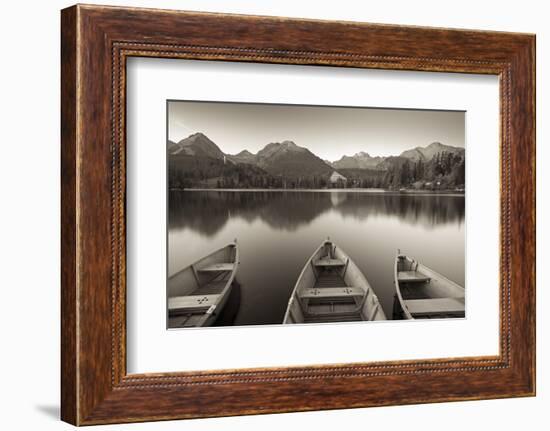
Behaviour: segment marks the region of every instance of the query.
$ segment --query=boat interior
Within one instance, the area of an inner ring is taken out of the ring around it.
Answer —
[[[412,259],[400,255],[397,259],[397,278],[403,302],[411,315],[415,318],[434,318],[465,317],[465,310],[464,289],[460,287]]]
[[[315,283],[313,287],[300,291],[299,296],[301,302],[305,313],[304,322],[309,323],[336,321],[359,321],[364,320],[361,311],[362,302],[365,298],[364,290],[360,287],[356,287],[348,286],[339,272],[335,267],[317,267],[318,275]]]
[[[231,279],[236,263],[236,251],[234,246],[230,245],[210,255],[170,277],[168,281],[168,294],[169,328],[201,326],[208,317],[214,310]]]
[[[333,243],[326,241],[310,262],[310,267],[302,273],[301,283],[297,290],[297,294],[300,307],[291,306],[290,310],[292,321],[303,323],[315,323],[357,321],[367,320],[361,311],[366,297],[365,290],[360,286],[352,286],[348,272],[350,262],[349,258],[339,251]]]

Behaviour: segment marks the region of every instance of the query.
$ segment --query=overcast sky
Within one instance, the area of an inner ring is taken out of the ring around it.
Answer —
[[[218,145],[224,153],[235,154],[246,149],[254,154],[270,142],[294,141],[298,145],[307,148],[320,157],[332,161],[339,159],[344,155],[352,155],[363,150],[373,156],[399,155],[402,151],[419,146],[425,146],[435,141],[458,147],[465,147],[465,112],[333,107],[322,107],[290,105],[170,101],[168,105],[168,138],[176,142],[196,132],[202,132]]]

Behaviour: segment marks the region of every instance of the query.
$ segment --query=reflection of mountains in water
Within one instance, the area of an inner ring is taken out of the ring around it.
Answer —
[[[258,219],[263,221],[273,228],[282,230],[293,231],[312,222],[315,218],[332,209],[338,212],[344,217],[351,217],[361,220],[376,216],[392,216],[412,224],[421,224],[428,227],[464,221],[465,212],[464,197],[454,196],[375,193],[331,192],[293,192],[267,191],[245,192],[211,191],[169,191],[169,228],[189,228],[207,236],[213,236],[223,228],[230,218],[239,217],[250,223]]]

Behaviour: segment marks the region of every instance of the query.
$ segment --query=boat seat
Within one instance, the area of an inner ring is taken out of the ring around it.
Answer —
[[[205,317],[204,312],[197,314],[188,313],[175,315],[169,317],[169,328],[179,328],[200,327],[204,323]]]
[[[413,315],[427,315],[450,314],[464,314],[465,308],[464,298],[431,298],[429,299],[418,299],[404,300],[404,303],[408,310]]]
[[[399,271],[398,274],[398,281],[402,282],[413,283],[420,283],[427,282],[431,280],[431,278],[417,271]]]
[[[314,266],[319,267],[338,267],[343,266],[345,265],[343,261],[339,259],[326,258],[322,258],[314,261]]]
[[[227,284],[227,281],[223,280],[221,281],[215,281],[202,285],[190,293],[188,296],[194,296],[216,295],[221,293]]]
[[[173,297],[168,299],[168,308],[170,312],[179,311],[194,311],[205,310],[209,308],[217,302],[219,295],[191,295],[187,296],[183,296]]]
[[[343,319],[350,316],[361,316],[361,312],[355,302],[351,302],[341,303],[337,302],[335,303],[309,303],[304,310],[304,318],[308,319],[312,317],[322,317],[333,319],[337,321],[340,317]]]
[[[232,271],[234,268],[234,263],[215,263],[217,264],[212,264],[196,270],[199,272],[219,272]]]
[[[338,314],[333,316],[329,314],[330,315],[309,315],[304,318],[304,323],[333,323],[352,322],[363,321],[364,319],[358,311],[357,313],[347,314]]]
[[[305,289],[298,294],[301,299],[305,299],[320,298],[324,299],[333,298],[339,298],[348,297],[363,296],[365,292],[362,288],[358,287],[348,287],[345,286],[341,287],[319,288],[315,288]]]

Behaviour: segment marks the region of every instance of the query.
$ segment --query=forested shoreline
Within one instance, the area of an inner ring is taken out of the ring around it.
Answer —
[[[315,175],[278,174],[274,175],[257,166],[243,163],[232,163],[218,159],[206,157],[195,157],[187,155],[177,155],[169,157],[168,184],[170,189],[210,188],[225,189],[247,189],[251,188],[270,189],[314,189],[337,188],[379,188],[389,190],[411,189],[420,190],[463,190],[465,183],[465,159],[464,154],[443,152],[438,153],[429,161],[418,160],[414,161],[401,157],[393,157],[386,162],[386,169],[361,169],[345,168],[336,170],[347,180],[331,181],[329,172]]]

